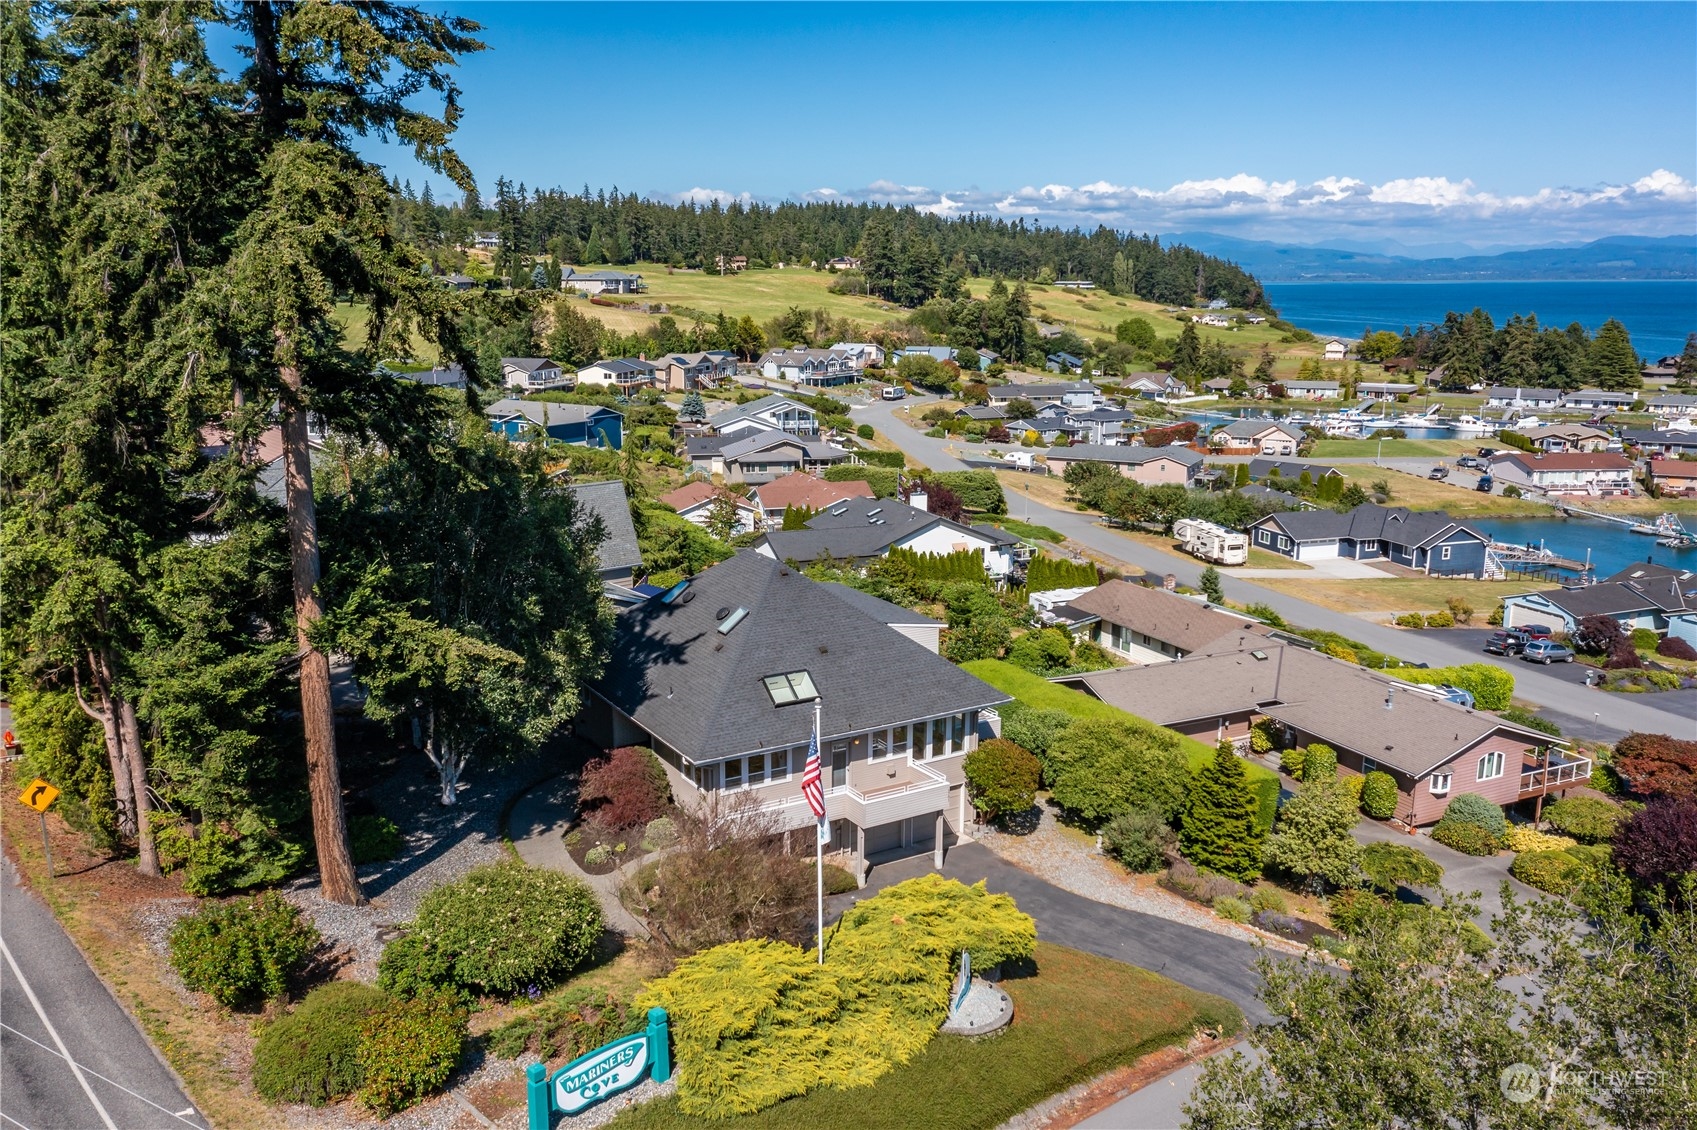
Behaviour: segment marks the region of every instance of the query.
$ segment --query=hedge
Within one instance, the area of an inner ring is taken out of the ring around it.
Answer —
[[[1580,860],[1561,850],[1524,851],[1516,857],[1508,870],[1511,875],[1527,885],[1550,894],[1566,895],[1586,868]]]
[[[1453,798],[1445,810],[1443,820],[1470,823],[1486,831],[1495,839],[1501,840],[1507,832],[1507,822],[1500,806],[1477,793],[1465,792]]]
[[[926,475],[926,481],[936,483],[954,492],[963,506],[970,510],[991,514],[1006,514],[1006,504],[1003,488],[992,470],[970,470],[954,472],[931,472]]]
[[[1394,670],[1391,674],[1411,682],[1453,686],[1472,692],[1476,708],[1493,711],[1504,710],[1510,706],[1515,686],[1514,675],[1494,665],[1480,663],[1450,667],[1409,670]]]
[[[1451,821],[1447,817],[1438,822],[1432,833],[1433,840],[1468,855],[1481,856],[1494,855],[1501,847],[1500,839],[1478,825],[1459,820]]]
[[[1063,687],[1001,660],[983,659],[961,664],[963,669],[1015,698],[1019,706],[1036,710],[1063,712],[1074,719],[1089,718],[1131,721],[1143,727],[1152,724],[1082,692]],[[1280,788],[1277,774],[1254,762],[1246,761],[1244,767],[1251,789],[1256,793],[1259,805],[1257,823],[1264,830],[1271,827],[1276,813]],[[1190,770],[1195,773],[1212,758],[1215,748],[1169,730],[1177,736]],[[1028,741],[1020,742],[1041,756],[1044,752]]]
[[[751,1113],[820,1087],[848,1088],[867,1085],[914,1056],[930,1042],[947,1013],[950,983],[960,951],[968,950],[979,969],[1034,955],[1036,924],[1006,895],[991,895],[982,882],[970,887],[937,875],[927,875],[889,888],[847,910],[831,937],[828,962],[820,965],[813,954],[786,943],[757,939],[718,946],[681,961],[669,976],[650,982],[632,1004],[637,1010],[665,1006],[671,1018],[677,1068],[679,1110],[686,1115],[709,1118]]]
[[[1361,806],[1366,815],[1375,819],[1387,819],[1394,815],[1399,795],[1394,779],[1390,774],[1377,770],[1366,773],[1361,796]]]
[[[358,1058],[364,1020],[392,1000],[386,992],[358,982],[337,981],[312,990],[296,1009],[263,1028],[254,1049],[252,1073],[255,1090],[268,1102],[323,1106],[356,1092],[364,1081]]]
[[[1556,831],[1568,835],[1580,842],[1590,844],[1605,843],[1611,840],[1626,815],[1625,811],[1612,801],[1593,797],[1567,797],[1553,803],[1544,808],[1543,817]]]
[[[847,482],[862,481],[867,483],[878,498],[893,498],[897,492],[899,471],[895,469],[863,465],[838,465],[824,469],[823,480],[831,482]]]

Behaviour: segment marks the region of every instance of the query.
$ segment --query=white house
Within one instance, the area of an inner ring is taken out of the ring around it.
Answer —
[[[1486,394],[1486,405],[1490,407],[1527,407],[1548,410],[1558,407],[1561,401],[1561,395],[1558,390],[1539,388],[1530,388],[1518,387],[1493,387]]]
[[[728,408],[707,419],[707,426],[719,436],[731,437],[774,429],[800,436],[814,436],[820,433],[819,413],[812,408],[777,394],[770,394],[748,403]]]
[[[577,370],[576,379],[579,384],[590,384],[606,386],[627,395],[634,391],[655,385],[658,366],[640,358],[620,358],[600,361]]]
[[[757,362],[758,369],[767,379],[782,379],[814,386],[829,386],[849,383],[857,379],[866,362],[864,353],[834,349],[793,348],[767,351]]]
[[[1104,397],[1100,390],[1089,381],[1053,381],[1033,384],[1010,384],[991,387],[988,391],[989,404],[1003,408],[1016,399],[1025,399],[1038,408],[1053,404],[1069,409],[1086,410],[1103,405]]]
[[[605,293],[618,294],[638,293],[646,288],[641,275],[615,271],[578,272],[575,268],[567,267],[562,274],[561,289],[574,291],[591,297]]]
[[[782,561],[846,560],[861,563],[886,556],[895,547],[918,553],[944,555],[968,550],[982,555],[986,572],[993,577],[1004,578],[1013,570],[1016,539],[993,526],[968,526],[927,512],[927,497],[917,491],[910,496],[912,506],[894,499],[854,498],[844,500],[810,519],[805,530],[769,530],[757,550],[764,555]]]
[[[1323,380],[1288,380],[1274,383],[1282,384],[1287,396],[1291,398],[1316,400],[1335,399],[1339,396],[1339,382]]]
[[[1412,394],[1417,387],[1413,384],[1397,382],[1359,382],[1356,387],[1357,396],[1363,400],[1384,401],[1393,401],[1397,396]]]
[[[1635,394],[1628,392],[1609,391],[1598,389],[1582,389],[1566,394],[1562,399],[1563,407],[1570,408],[1605,411],[1629,411],[1637,398]]]
[[[1542,491],[1547,494],[1628,495],[1633,491],[1634,462],[1621,455],[1606,452],[1528,453],[1516,451],[1499,453],[1489,460],[1490,474],[1499,481]]]
[[[509,389],[525,393],[571,388],[576,382],[576,376],[563,371],[558,364],[547,358],[501,358],[504,385]]]
[[[1685,394],[1670,394],[1651,399],[1646,402],[1647,411],[1652,415],[1665,416],[1697,416],[1697,395]]]
[[[1339,338],[1331,338],[1324,344],[1324,358],[1328,361],[1341,361],[1346,358],[1348,350],[1348,344]]]

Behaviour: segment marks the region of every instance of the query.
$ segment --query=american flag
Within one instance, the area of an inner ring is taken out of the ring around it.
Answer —
[[[822,786],[818,739],[817,732],[810,739],[807,758],[801,782],[802,792],[816,818],[824,818],[825,810]]]

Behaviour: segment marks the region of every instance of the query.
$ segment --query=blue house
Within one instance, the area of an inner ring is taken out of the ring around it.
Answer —
[[[1402,507],[1388,508],[1366,503],[1346,513],[1322,510],[1268,514],[1248,527],[1253,545],[1300,561],[1343,558],[1387,561],[1432,575],[1474,577],[1483,575],[1490,538],[1441,512],[1416,512]]]
[[[621,448],[623,419],[620,413],[604,406],[514,399],[509,398],[496,401],[484,409],[493,430],[516,442],[525,442],[533,430],[539,430],[555,441],[594,447]]]
[[[1065,352],[1058,352],[1047,355],[1046,360],[1046,369],[1057,372],[1076,372],[1081,371],[1084,363],[1082,358]]]

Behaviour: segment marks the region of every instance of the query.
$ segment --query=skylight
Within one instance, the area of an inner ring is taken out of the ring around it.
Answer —
[[[720,635],[727,635],[748,616],[748,609],[739,606],[726,617],[719,625],[717,630]]]
[[[686,579],[678,582],[669,588],[659,597],[660,603],[669,606],[676,602],[681,595],[689,588],[691,581]]]
[[[816,700],[819,696],[809,672],[801,671],[792,673],[764,677],[763,682],[775,706],[785,705]]]

